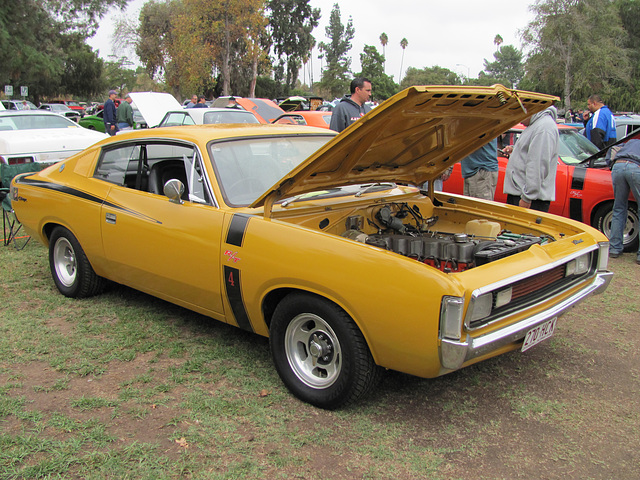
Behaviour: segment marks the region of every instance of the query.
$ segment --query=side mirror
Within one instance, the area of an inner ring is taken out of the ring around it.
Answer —
[[[176,179],[169,179],[165,184],[163,190],[164,195],[169,198],[170,202],[180,204],[184,203],[181,198],[181,197],[185,190],[184,184],[180,180]]]

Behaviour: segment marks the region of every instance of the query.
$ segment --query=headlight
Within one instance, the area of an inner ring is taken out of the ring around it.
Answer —
[[[444,296],[442,300],[440,319],[441,336],[445,338],[459,340],[461,336],[463,316],[464,299],[459,297]]]
[[[590,254],[584,254],[572,260],[566,264],[565,276],[577,275],[581,275],[588,272],[590,264]]]

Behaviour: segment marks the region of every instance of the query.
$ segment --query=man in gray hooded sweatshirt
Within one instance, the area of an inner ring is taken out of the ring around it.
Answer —
[[[351,81],[350,89],[351,95],[350,97],[345,96],[336,106],[333,110],[330,123],[330,129],[338,132],[342,132],[346,128],[371,110],[366,103],[370,98],[372,91],[372,86],[369,79],[362,77],[357,77]]]
[[[558,145],[559,137],[558,128],[556,123],[557,111],[555,107],[551,106],[545,110],[530,117],[522,122],[527,127],[518,139],[508,162],[504,180],[504,192],[507,196],[507,203],[540,211],[548,212],[551,201],[555,200],[555,181],[558,157]]]

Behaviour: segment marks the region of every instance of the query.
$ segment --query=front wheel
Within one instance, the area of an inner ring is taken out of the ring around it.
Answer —
[[[639,220],[637,207],[629,202],[627,214],[627,220],[624,228],[623,237],[623,242],[624,252],[637,251],[638,247],[639,238],[640,220]],[[611,232],[611,224],[613,213],[613,203],[609,202],[599,207],[594,215],[593,226],[610,238]]]
[[[59,226],[53,230],[49,244],[49,260],[52,276],[57,288],[63,295],[73,298],[82,298],[92,296],[100,292],[104,285],[104,279],[95,273],[76,237],[66,228]]]
[[[278,374],[291,392],[302,400],[322,408],[332,409],[355,401],[370,391],[380,378],[380,368],[375,364],[365,340],[355,323],[340,307],[322,298],[307,293],[294,293],[284,298],[275,310],[270,329],[270,348]]]

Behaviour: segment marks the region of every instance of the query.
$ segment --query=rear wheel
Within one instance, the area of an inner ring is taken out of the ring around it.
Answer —
[[[623,241],[624,251],[637,251],[638,247],[640,223],[636,204],[629,203],[627,215],[627,220],[623,234]],[[611,224],[613,213],[613,203],[609,202],[599,207],[594,216],[593,226],[610,238],[611,230]]]
[[[279,375],[289,390],[300,399],[322,408],[333,409],[352,402],[367,394],[380,378],[380,369],[375,363],[364,338],[353,320],[338,306],[320,297],[304,293],[295,293],[284,298],[275,310],[270,329],[270,344],[272,356]]]
[[[52,276],[57,288],[63,295],[73,298],[82,298],[95,295],[101,291],[104,285],[104,279],[95,273],[76,237],[66,228],[59,226],[54,229],[51,236],[49,246],[49,260]]]

